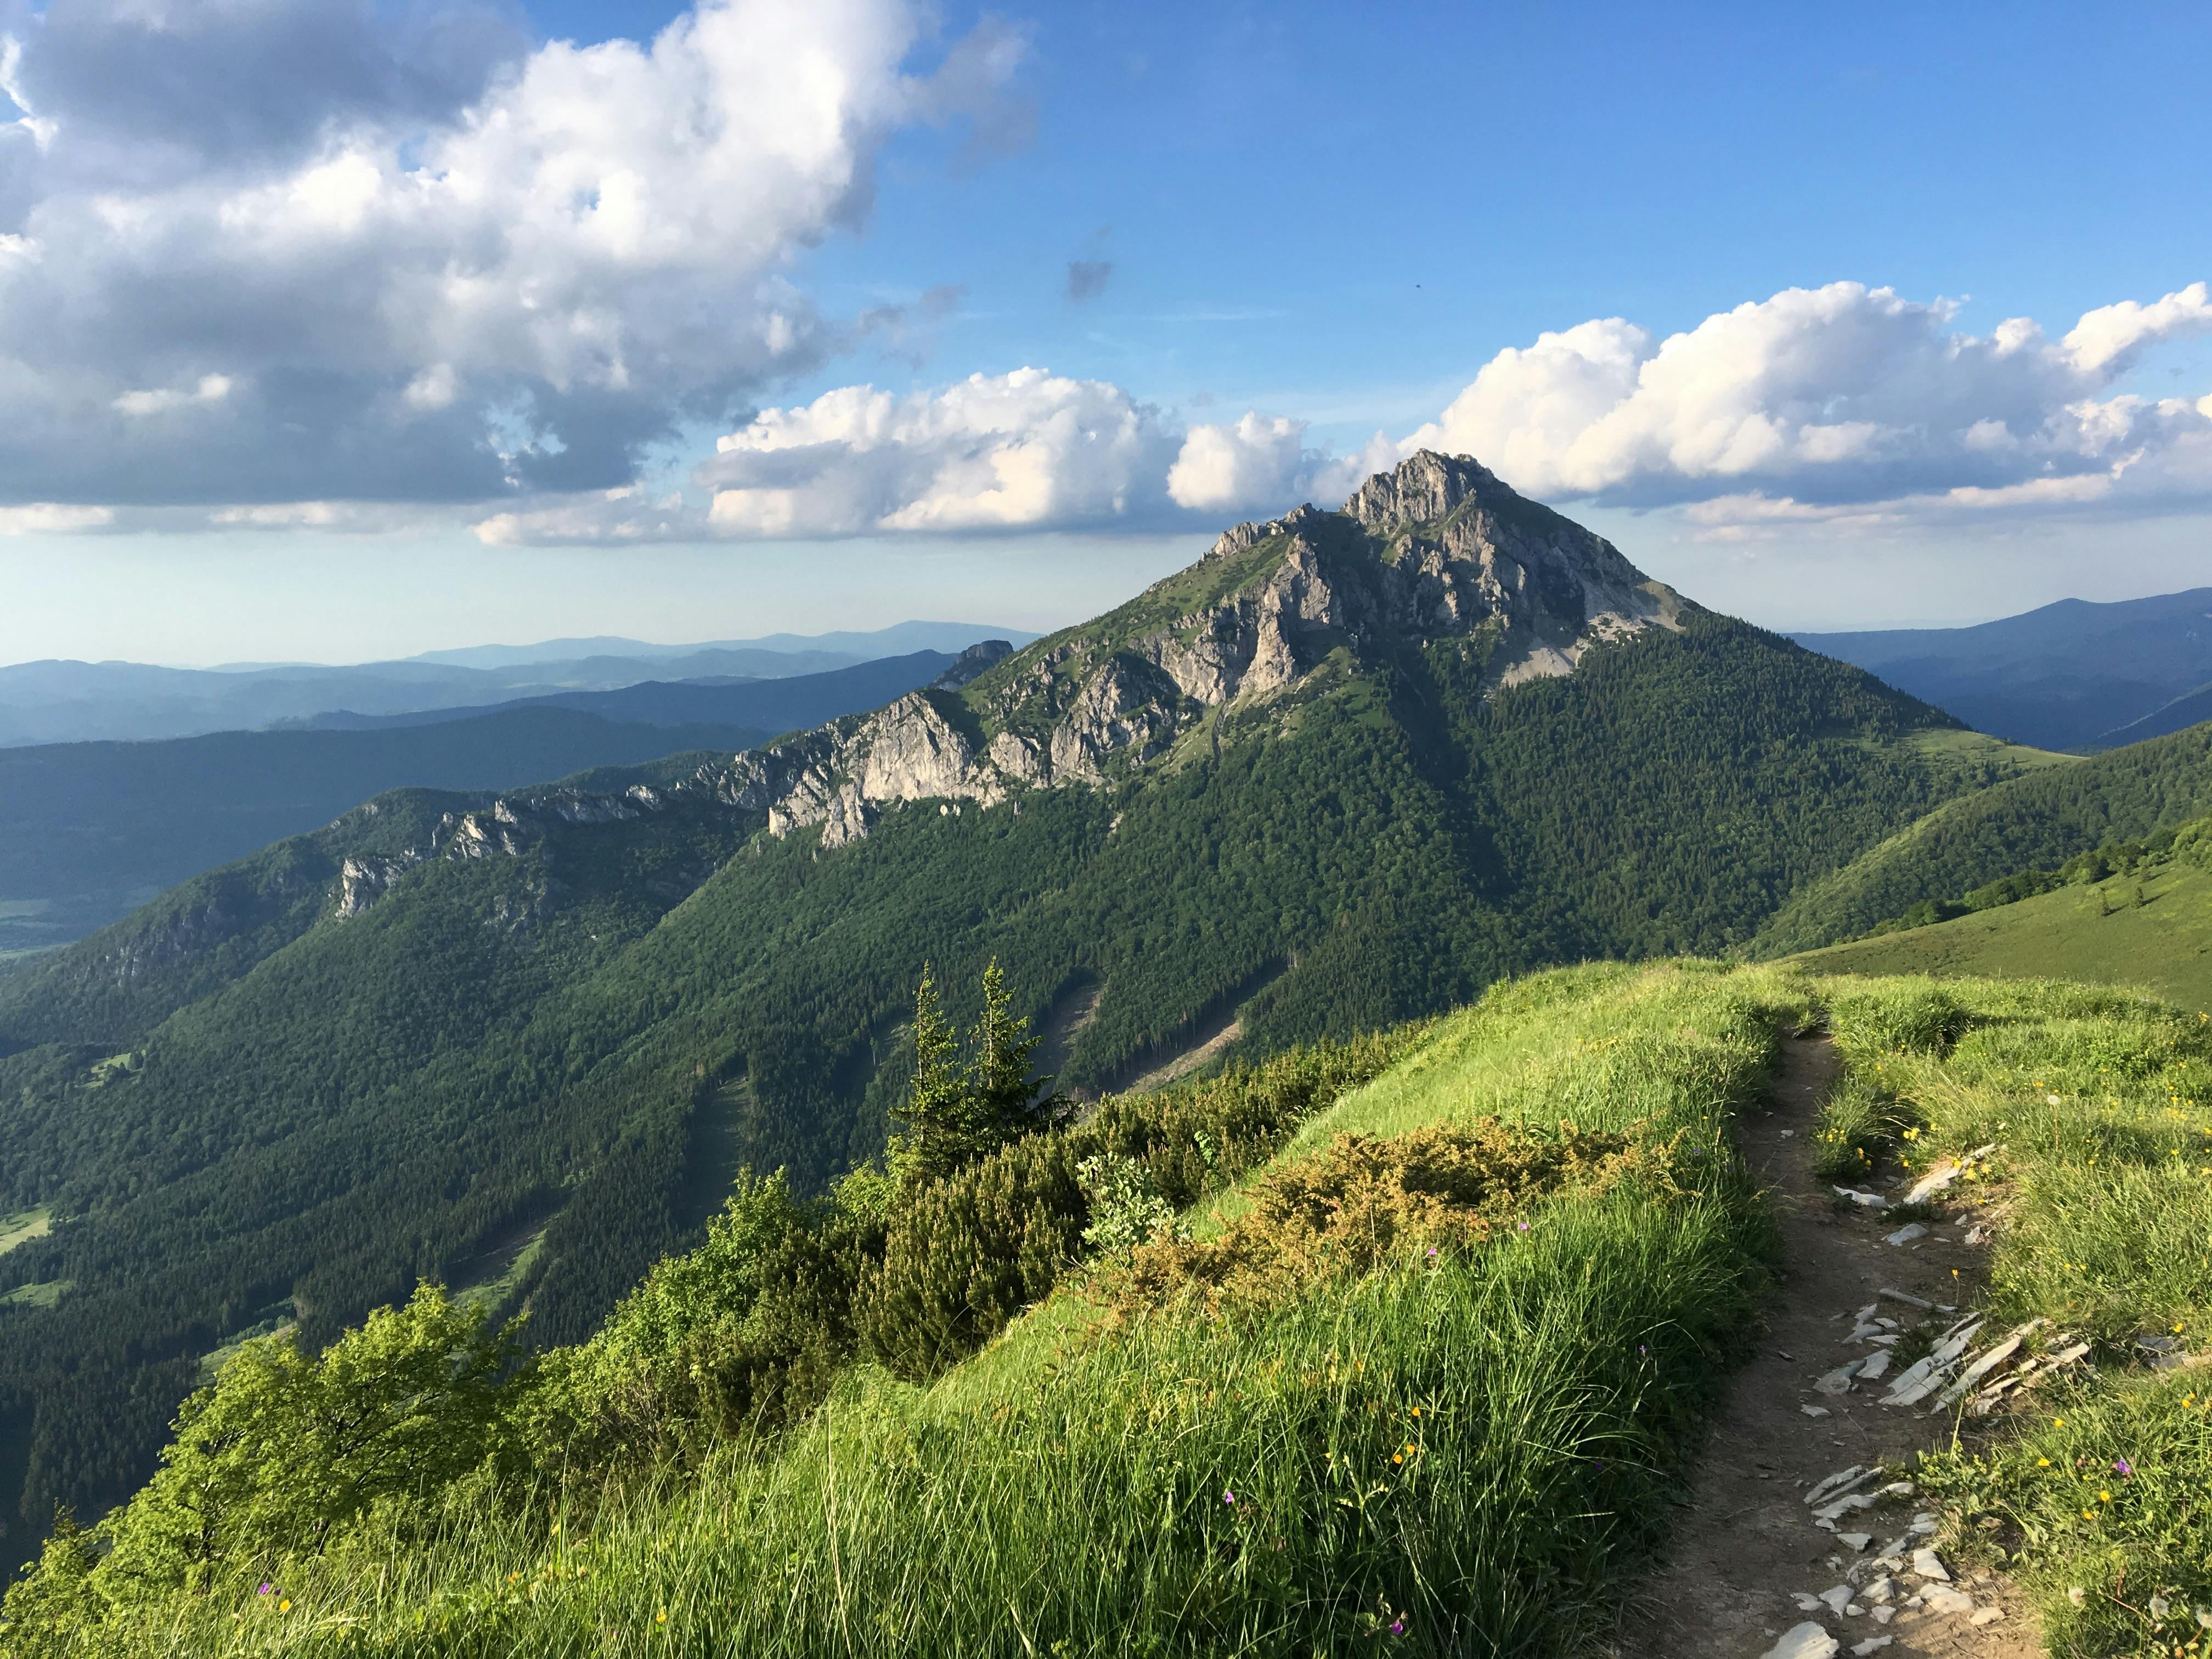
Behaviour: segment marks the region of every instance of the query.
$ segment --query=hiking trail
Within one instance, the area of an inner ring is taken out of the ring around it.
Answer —
[[[1673,1533],[1667,1559],[1625,1609],[1617,1650],[1669,1659],[2041,1659],[2044,1650],[2026,1602],[2004,1579],[1928,1557],[1934,1521],[1917,1498],[1892,1486],[1908,1480],[1913,1454],[1948,1442],[1955,1413],[1878,1403],[1888,1382],[1849,1382],[1833,1374],[1882,1346],[1891,1330],[1910,1352],[1916,1326],[1933,1336],[1952,1328],[1978,1300],[1985,1276],[1985,1250],[1964,1243],[1965,1223],[1928,1221],[1922,1235],[1892,1243],[1899,1219],[1850,1204],[1813,1170],[1816,1116],[1841,1064],[1832,1042],[1825,1035],[1783,1038],[1779,1074],[1764,1102],[1739,1121],[1738,1139],[1750,1170],[1766,1189],[1783,1240],[1781,1277],[1751,1356],[1735,1376]],[[1868,1471],[1821,1492],[1822,1483],[1856,1468]],[[1940,1564],[1950,1580],[1933,1578],[1924,1570]]]

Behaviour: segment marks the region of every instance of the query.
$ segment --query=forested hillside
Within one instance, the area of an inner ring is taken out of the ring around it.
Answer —
[[[1924,900],[1951,900],[2021,871],[2055,868],[2073,856],[2109,842],[2130,840],[2212,811],[2212,723],[2063,766],[2044,768],[1954,801],[1790,898],[1759,933],[1757,953],[1778,956],[1858,937]]]
[[[42,1523],[57,1500],[94,1510],[137,1481],[204,1353],[244,1333],[294,1321],[313,1345],[428,1276],[491,1284],[539,1341],[580,1339],[660,1255],[693,1237],[739,1167],[786,1168],[802,1193],[879,1152],[906,1066],[899,1036],[925,963],[963,988],[995,957],[1042,1030],[1063,1089],[1097,1093],[1163,1061],[1234,1015],[1237,1053],[1373,1028],[1469,1000],[1498,975],[1558,961],[1744,945],[1789,897],[2002,767],[1932,742],[1954,723],[1862,672],[1680,599],[1596,538],[1468,465],[1423,455],[1367,486],[1346,509],[1233,531],[1208,558],[1096,623],[1042,641],[980,677],[732,761],[697,758],[482,799],[405,796],[194,884],[112,930],[0,983],[0,1212],[46,1211],[54,1228],[0,1256],[0,1389],[31,1437],[23,1515]]]

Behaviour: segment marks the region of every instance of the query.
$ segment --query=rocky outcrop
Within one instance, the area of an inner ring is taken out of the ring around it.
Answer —
[[[998,640],[972,647],[935,683],[865,717],[850,717],[763,750],[749,751],[680,787],[760,817],[775,836],[817,827],[825,850],[865,837],[885,810],[925,799],[992,805],[1024,789],[1104,781],[1157,762],[1214,708],[1256,706],[1297,686],[1330,652],[1344,647],[1357,659],[1441,636],[1486,635],[1491,683],[1503,690],[1532,678],[1571,673],[1589,648],[1678,622],[1681,602],[1599,537],[1516,493],[1474,461],[1425,452],[1367,481],[1336,514],[1304,505],[1279,519],[1227,530],[1194,571],[1171,578],[1100,623],[1017,654]],[[532,797],[526,809],[507,800],[451,822],[444,848],[456,857],[516,854],[530,836],[532,814],[580,823],[659,810],[666,803],[647,789],[620,797]],[[1249,555],[1249,573],[1190,581]],[[1210,593],[1174,610],[1176,593]]]
[[[1013,653],[1013,647],[1009,641],[994,639],[977,642],[963,649],[952,665],[931,683],[933,689],[956,690],[964,686]]]
[[[340,921],[361,915],[385,895],[398,875],[419,860],[411,854],[398,859],[369,856],[347,857],[342,863],[339,879],[339,892],[335,914]]]

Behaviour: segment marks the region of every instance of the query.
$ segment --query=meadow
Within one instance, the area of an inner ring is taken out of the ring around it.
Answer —
[[[2212,1340],[2212,1017],[2125,991],[2055,981],[1848,976],[1818,983],[1850,1071],[1827,1115],[1830,1168],[1900,1167],[1907,1176],[1992,1143],[1998,1151],[1945,1197],[1985,1224],[1992,1240],[1986,1305],[1999,1322],[2043,1317],[2064,1328],[2095,1342],[2095,1368],[2045,1385],[1996,1419],[1960,1421],[1954,1442],[1915,1472],[1923,1491],[1943,1500],[1948,1542],[1964,1559],[2001,1566],[2035,1593],[2052,1654],[2202,1656],[2212,1650],[2212,1371],[2189,1360]]]

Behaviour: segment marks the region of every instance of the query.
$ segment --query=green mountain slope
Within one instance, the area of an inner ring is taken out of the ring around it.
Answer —
[[[1805,954],[1795,960],[1821,974],[1972,975],[2000,978],[2057,978],[2144,988],[2189,1012],[2212,1010],[2212,819],[2185,825],[2169,853],[2144,860],[2131,869],[1927,926],[1903,929]]]
[[[1927,898],[1952,898],[2024,869],[2054,868],[2076,853],[2112,842],[2135,838],[2212,811],[2212,724],[2080,761],[2045,767],[1952,802],[1793,896],[1760,932],[1755,953],[1777,956],[1820,947],[1862,934]]]
[[[1466,463],[1424,454],[1367,484],[1346,508],[1232,530],[1206,558],[1094,623],[1041,641],[979,676],[732,759],[697,757],[482,799],[404,796],[185,888],[137,917],[1,981],[0,1212],[49,1209],[54,1230],[10,1251],[0,1285],[70,1285],[48,1308],[0,1304],[0,1395],[32,1429],[25,1514],[106,1501],[139,1476],[200,1356],[240,1332],[294,1319],[317,1342],[427,1274],[460,1279],[536,1240],[511,1289],[538,1340],[574,1340],[716,1205],[740,1161],[812,1188],[878,1149],[902,1071],[897,1036],[924,962],[961,987],[996,956],[1051,1044],[1064,1089],[1113,1087],[1224,1029],[1249,1052],[1441,1009],[1510,971],[1589,957],[1741,945],[1794,893],[2014,762],[1863,673],[1680,599],[1597,538]]]

